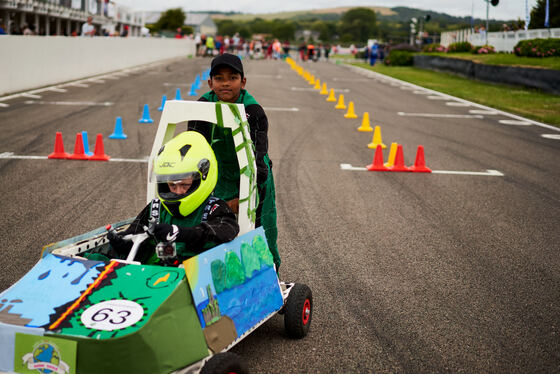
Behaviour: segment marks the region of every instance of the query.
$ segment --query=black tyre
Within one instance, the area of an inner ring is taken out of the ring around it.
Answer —
[[[200,374],[249,374],[238,355],[230,352],[222,352],[224,353],[219,353],[211,357],[201,370]]]
[[[290,292],[285,306],[284,315],[285,331],[290,338],[297,339],[301,339],[307,335],[311,323],[313,302],[311,289],[307,285],[301,284],[295,284]]]

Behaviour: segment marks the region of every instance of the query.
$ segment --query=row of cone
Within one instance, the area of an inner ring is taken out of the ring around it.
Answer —
[[[56,132],[54,150],[54,152],[48,155],[48,159],[61,159],[80,160],[103,161],[108,161],[111,157],[105,154],[102,134],[97,134],[95,146],[95,152],[91,155],[87,155],[84,145],[83,133],[77,133],[75,142],[74,153],[70,154],[66,153],[64,149],[63,141],[61,132]]]
[[[373,132],[373,140],[368,144],[368,148],[376,150],[372,164],[368,165],[367,169],[373,171],[400,171],[423,172],[432,172],[425,164],[424,149],[422,145],[418,146],[415,164],[409,168],[404,165],[404,160],[402,146],[392,142],[389,154],[389,159],[387,163],[383,163],[383,150],[387,147],[382,141],[380,125],[372,128],[370,123],[369,112],[364,112],[361,125],[357,130],[361,132]],[[321,84],[320,80],[312,75],[301,67],[292,59],[287,61],[293,69],[311,84],[315,90],[320,90],[318,94],[327,95],[326,101],[331,102],[337,102],[334,109],[348,109],[344,117],[354,119],[358,118],[355,112],[354,104],[351,100],[346,107],[344,100],[344,95],[340,94],[337,100],[333,89],[328,90],[325,81]]]
[[[396,145],[394,153],[390,153],[388,164],[383,162],[383,148],[380,143],[377,145],[372,163],[365,168],[370,171],[384,171],[407,172],[422,172],[429,173],[432,171],[425,165],[424,149],[422,145],[418,146],[414,165],[407,167],[404,163],[403,149],[402,145],[398,145],[395,143],[392,143]],[[394,149],[391,146],[391,151]]]

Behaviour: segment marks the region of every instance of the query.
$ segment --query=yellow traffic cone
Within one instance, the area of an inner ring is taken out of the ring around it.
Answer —
[[[356,130],[364,132],[369,132],[373,131],[373,129],[370,124],[369,114],[368,112],[364,112],[363,118],[361,126]]]
[[[323,82],[321,91],[320,92],[321,95],[328,95],[328,93],[327,86],[325,82]]]
[[[311,85],[315,84],[315,78],[312,74],[309,80],[309,84]]]
[[[314,89],[316,90],[320,90],[321,88],[321,84],[319,79],[316,79]]]
[[[340,94],[339,97],[337,104],[335,107],[335,109],[346,109],[346,106],[344,102],[344,95],[342,94]]]
[[[380,126],[375,126],[374,131],[372,142],[368,144],[368,148],[372,149],[376,149],[377,147],[377,145],[381,145],[384,150],[386,147],[386,145],[382,143],[381,131]]]
[[[392,167],[394,164],[398,146],[398,144],[394,142],[391,144],[388,160],[384,165],[384,166],[388,167]]]
[[[348,110],[346,114],[344,116],[345,118],[349,118],[353,119],[358,118],[354,111],[354,105],[353,101],[350,101],[348,105]]]
[[[334,89],[331,88],[330,91],[329,95],[326,100],[326,101],[331,102],[336,102],[336,98],[335,96]]]

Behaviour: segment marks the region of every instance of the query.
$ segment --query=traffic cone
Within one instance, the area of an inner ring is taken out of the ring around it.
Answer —
[[[370,124],[369,114],[368,112],[364,112],[362,123],[360,127],[356,129],[359,131],[365,132],[369,132],[373,131],[373,129]]]
[[[329,95],[326,100],[326,101],[331,102],[336,102],[336,98],[335,96],[334,89],[331,88],[330,91]]]
[[[325,82],[323,82],[321,91],[319,93],[322,95],[328,95],[328,93],[327,86]]]
[[[127,135],[123,132],[122,122],[122,118],[119,116],[120,117],[116,117],[114,132],[110,135],[109,136],[110,139],[126,139]]]
[[[339,97],[337,104],[335,107],[335,109],[346,109],[346,106],[344,102],[344,95],[342,94],[340,94]]]
[[[81,133],[77,133],[75,142],[74,153],[69,156],[68,159],[77,160],[87,160],[89,157],[85,154],[83,141]]]
[[[139,123],[153,123],[153,119],[150,118],[149,109],[149,108],[148,104],[145,104],[143,110],[142,118],[140,120],[139,118]]]
[[[391,167],[394,165],[395,161],[395,160],[398,144],[394,142],[391,144],[388,160],[385,164],[386,167]]]
[[[431,173],[431,169],[429,169],[425,164],[424,151],[423,145],[419,145],[417,149],[416,159],[415,160],[415,164],[409,168],[412,172],[424,172]]]
[[[381,146],[382,145],[378,145],[375,151],[374,158],[372,164],[366,166],[367,170],[372,171],[388,171],[388,169],[384,166],[383,161],[383,150]]]
[[[87,131],[82,131],[82,137],[84,149],[84,154],[88,156],[88,157],[93,155],[93,151],[92,153],[89,149],[89,143],[88,138]]]
[[[196,89],[200,89],[201,87],[201,80],[199,75],[197,74],[195,78],[194,84],[195,88]]]
[[[156,110],[160,111],[163,111],[166,100],[166,95],[163,95],[162,97],[161,106]]]
[[[315,84],[315,77],[312,75],[310,75],[309,84],[311,85]]]
[[[196,91],[197,87],[196,86],[196,82],[192,84],[191,85],[188,95],[191,96],[196,96],[198,95]]]
[[[375,126],[374,131],[372,142],[368,144],[368,148],[373,149],[374,149],[378,146],[376,145],[381,145],[384,150],[386,147],[386,145],[382,143],[381,131],[380,126]]]
[[[389,171],[404,172],[411,172],[410,168],[406,167],[404,163],[403,149],[402,145],[398,145],[394,165],[388,168]]]
[[[102,134],[97,134],[95,146],[95,154],[90,158],[89,159],[93,161],[108,161],[110,158],[110,156],[106,155],[104,151],[103,139]]]
[[[63,141],[61,132],[56,132],[55,139],[54,152],[48,155],[48,159],[65,159],[69,158],[70,154],[66,153],[64,149]]]
[[[316,90],[320,90],[321,88],[321,84],[319,79],[316,79],[314,89]]]
[[[181,95],[181,93],[180,88],[177,88],[176,91],[175,100],[182,100]]]
[[[354,111],[354,105],[353,101],[350,101],[348,105],[348,110],[346,114],[344,116],[345,118],[349,118],[353,119],[358,118]]]

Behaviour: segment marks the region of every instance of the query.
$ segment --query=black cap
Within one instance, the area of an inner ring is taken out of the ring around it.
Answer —
[[[216,75],[216,70],[221,66],[225,66],[229,67],[243,76],[244,76],[243,66],[241,60],[238,56],[229,53],[225,53],[218,56],[213,59],[211,63],[211,67],[210,76]]]

